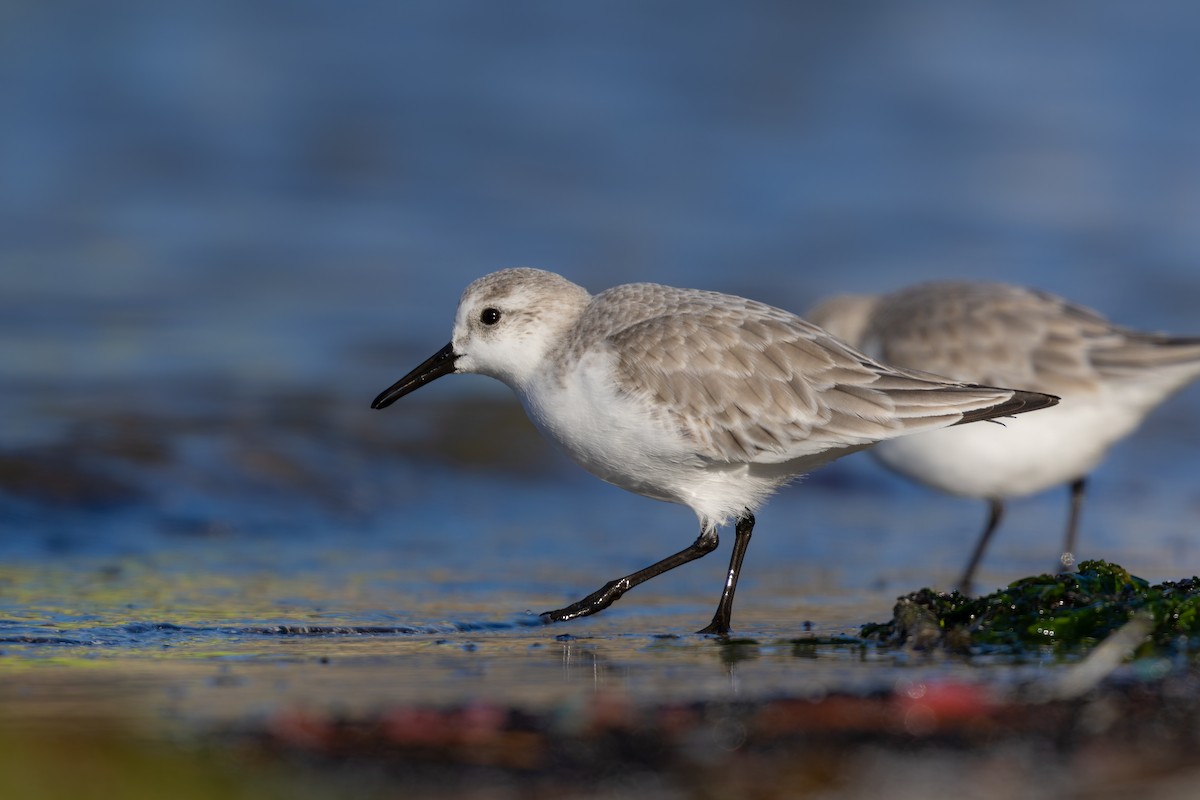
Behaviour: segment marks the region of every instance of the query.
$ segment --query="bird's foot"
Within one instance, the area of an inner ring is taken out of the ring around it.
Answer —
[[[560,609],[544,612],[539,615],[543,622],[547,624],[565,621],[596,613],[611,605],[629,588],[620,580],[614,580],[579,601]]]

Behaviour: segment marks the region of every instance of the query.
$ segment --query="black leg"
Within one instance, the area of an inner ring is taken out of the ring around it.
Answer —
[[[1086,477],[1081,477],[1070,484],[1070,510],[1063,549],[1059,557],[1058,572],[1067,572],[1072,570],[1076,562],[1075,552],[1079,519],[1086,487]]]
[[[677,553],[636,572],[608,583],[583,599],[564,608],[542,613],[539,617],[547,623],[570,620],[578,617],[590,615],[607,608],[632,588],[654,577],[705,555],[715,549],[719,542],[715,527],[705,527],[692,545]]]
[[[979,539],[963,574],[958,583],[958,591],[964,594],[971,594],[974,575],[990,540],[1003,515],[1003,502],[998,499],[991,499],[989,519],[982,534]]]
[[[747,550],[755,523],[754,515],[747,511],[745,515],[738,519],[735,528],[735,541],[727,577],[719,603],[711,623],[696,633],[724,635],[728,634],[730,628],[733,599],[745,554]]]

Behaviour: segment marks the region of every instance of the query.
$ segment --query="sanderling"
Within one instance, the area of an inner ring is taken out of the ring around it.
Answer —
[[[637,584],[711,552],[718,544],[718,527],[736,519],[733,555],[713,621],[699,633],[727,634],[736,584],[754,524],[753,513],[778,487],[828,461],[893,437],[1043,408],[1058,400],[1045,394],[952,382],[886,366],[860,353],[791,313],[735,296],[642,283],[618,286],[594,296],[555,273],[519,267],[493,273],[470,284],[459,302],[451,342],[373,400],[372,408],[382,408],[438,377],[455,372],[485,374],[504,382],[517,393],[534,424],[592,474],[634,493],[689,506],[700,520],[700,535],[690,546],[652,565],[611,582],[576,603],[540,615],[545,622],[568,620],[603,610]]]
[[[882,443],[872,454],[892,470],[945,492],[989,500],[990,515],[958,585],[967,593],[979,562],[1002,515],[1005,500],[1069,483],[1070,509],[1059,569],[1070,569],[1075,562],[1076,532],[1087,476],[1114,443],[1131,433],[1156,405],[1200,375],[1200,339],[1140,332],[1116,326],[1097,313],[1042,291],[1004,284],[949,281],[918,285],[883,296],[849,295],[833,298],[809,312],[808,317],[830,332],[888,364],[932,372],[956,380],[1008,386],[1058,395],[1064,401],[1057,408],[998,426],[972,426]]]

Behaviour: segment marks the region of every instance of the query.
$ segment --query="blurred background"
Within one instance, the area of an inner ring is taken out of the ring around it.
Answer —
[[[1200,47],[1200,8],[1191,2],[962,5],[953,3],[431,2],[333,4],[301,1],[47,3],[18,0],[0,6],[0,409],[0,554],[11,563],[66,565],[103,559],[174,558],[178,569],[309,571],[343,581],[369,567],[407,571],[383,592],[396,615],[425,620],[447,594],[505,613],[574,597],[692,541],[693,515],[601,484],[541,443],[506,388],[482,378],[449,378],[381,413],[367,409],[371,398],[447,341],[457,296],[471,279],[506,265],[551,268],[595,291],[632,280],[738,292],[799,312],[832,292],[885,290],[937,276],[1005,280],[1048,288],[1131,326],[1200,335]],[[819,604],[822,594],[949,584],[965,560],[986,509],[909,485],[857,455],[780,494],[764,511],[741,591],[764,603]],[[1162,408],[1096,472],[1083,521],[1081,555],[1111,558],[1152,579],[1200,573],[1197,390],[1193,386]],[[983,588],[1052,567],[1066,510],[1065,489],[1013,504],[980,575]],[[726,550],[661,587],[715,594]]]

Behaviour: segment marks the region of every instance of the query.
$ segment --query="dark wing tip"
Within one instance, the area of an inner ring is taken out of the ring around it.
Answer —
[[[1050,407],[1058,404],[1061,398],[1057,396],[1038,392],[1019,390],[1012,390],[1012,396],[1004,402],[985,408],[965,413],[957,425],[1000,417],[1006,417]]]

